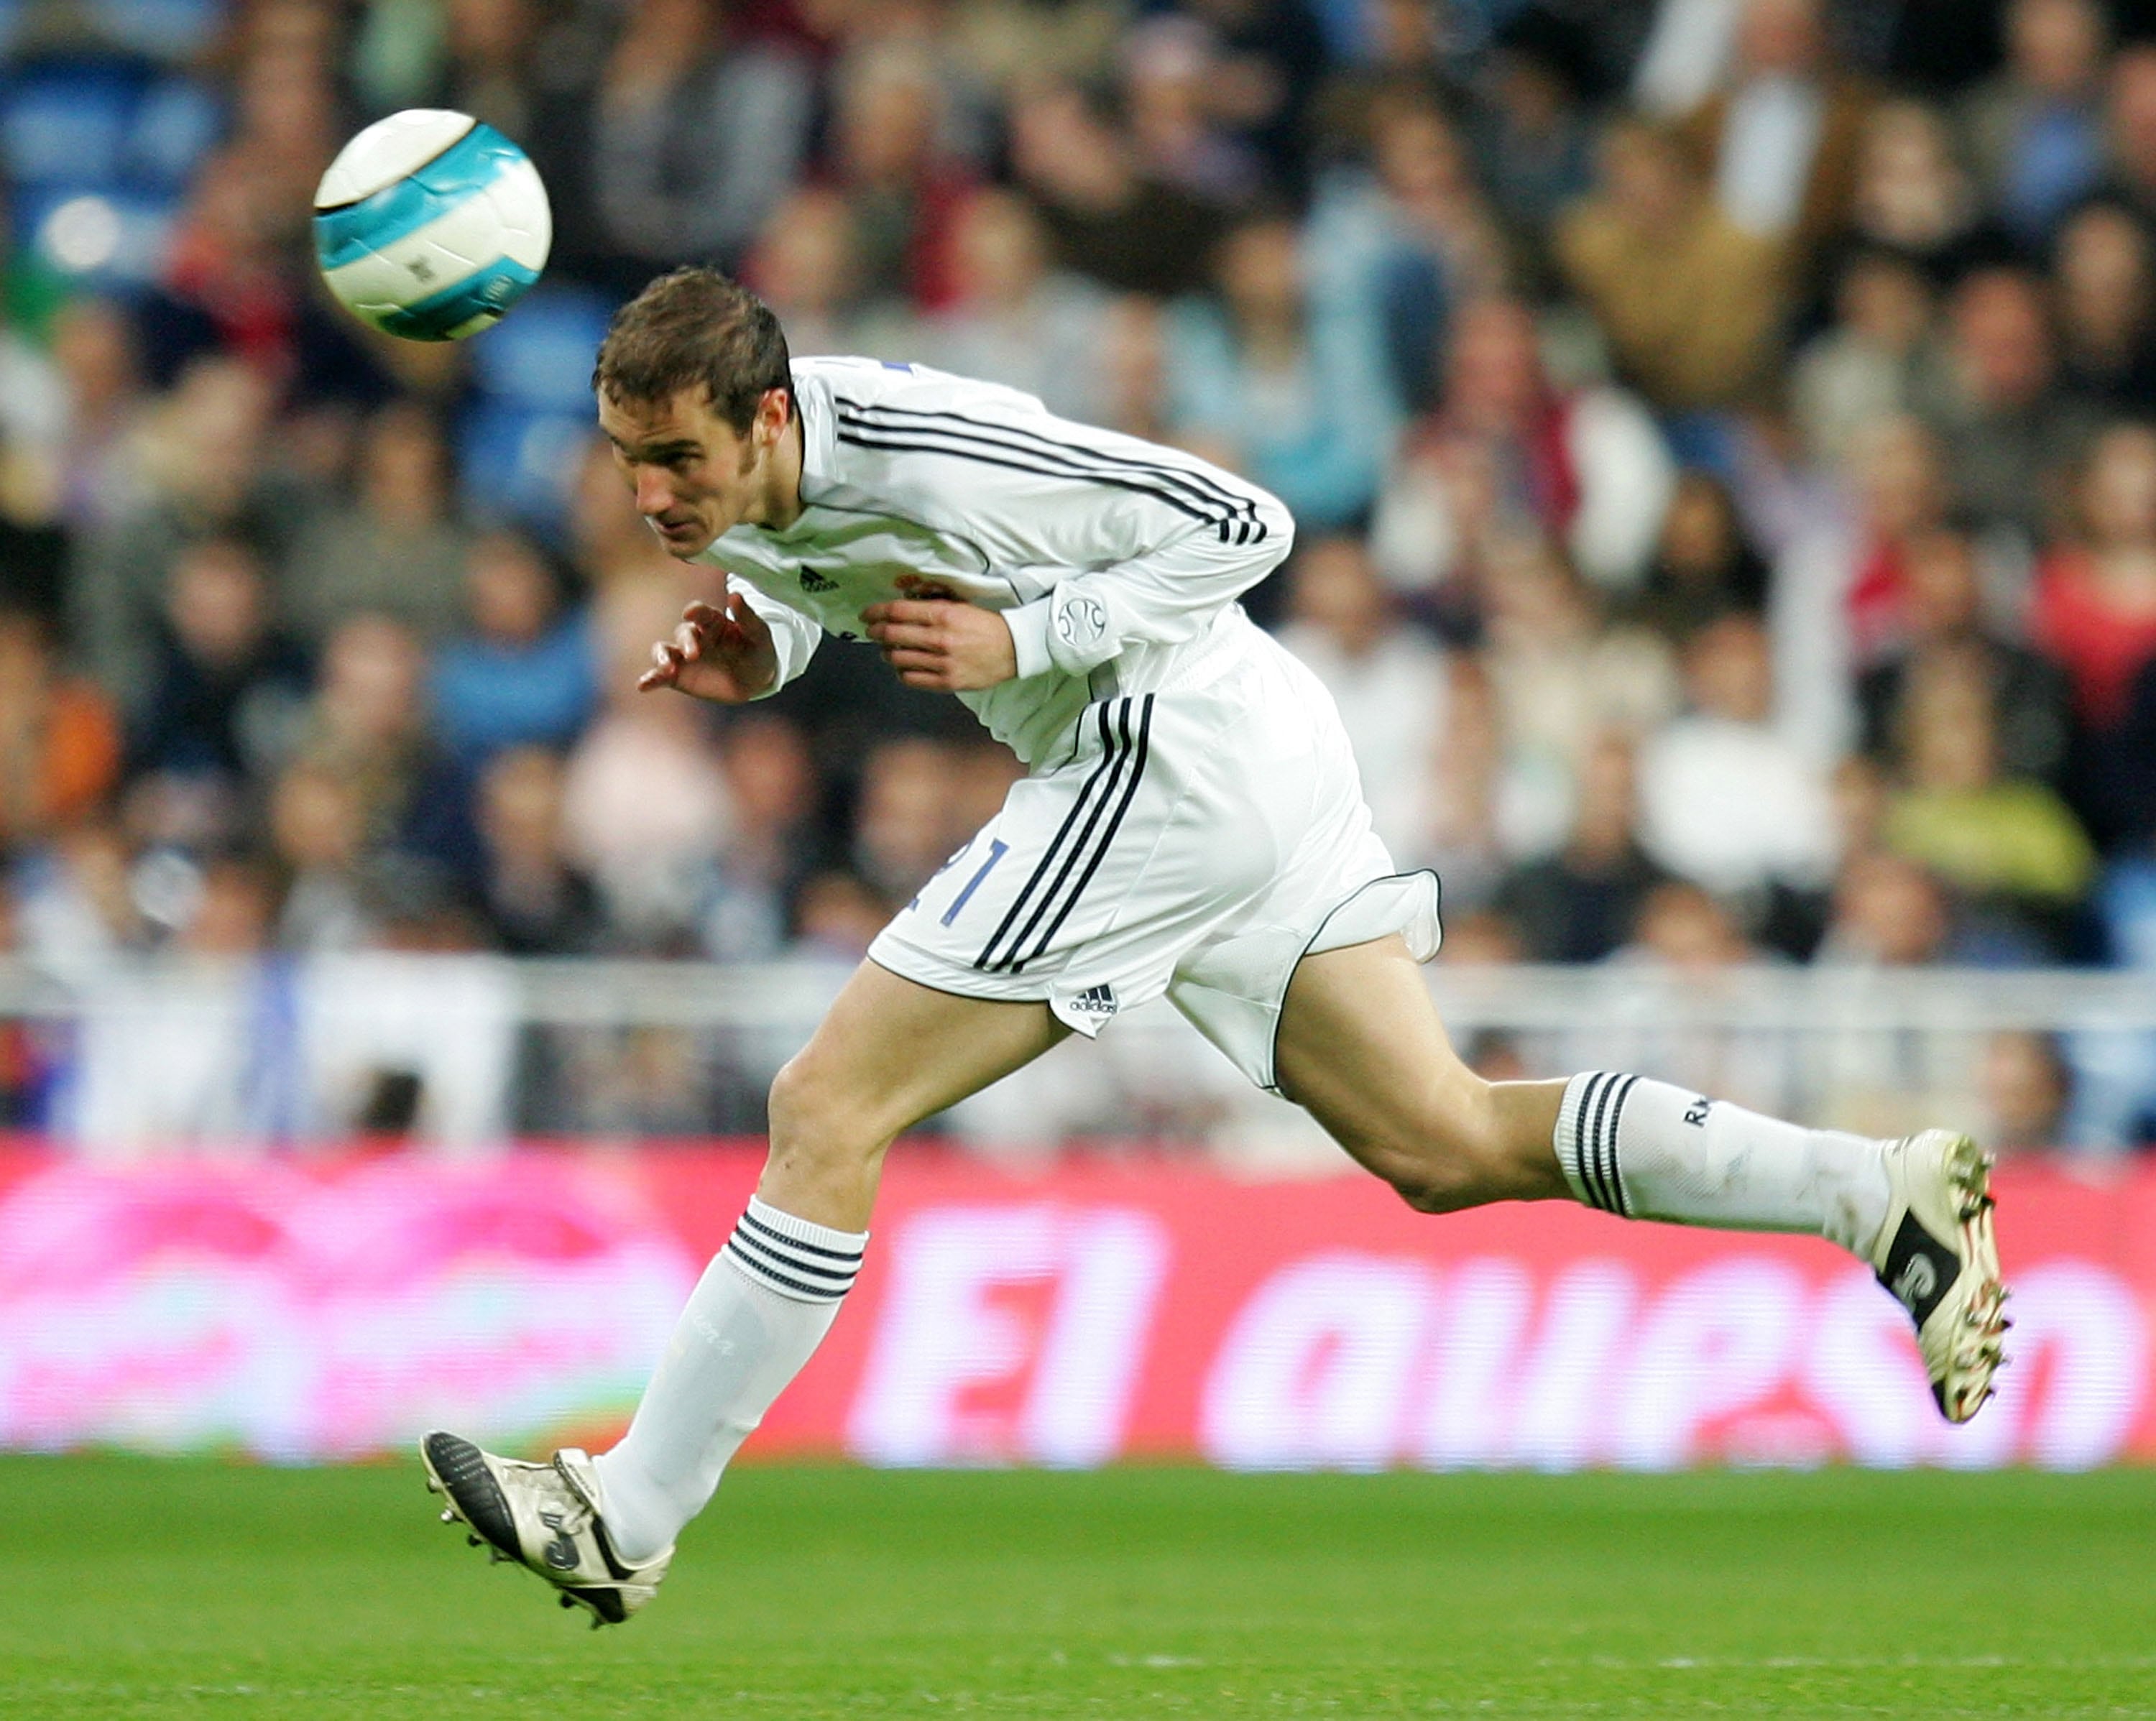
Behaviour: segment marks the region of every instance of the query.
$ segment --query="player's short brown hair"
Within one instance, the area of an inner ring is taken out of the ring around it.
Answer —
[[[747,433],[764,393],[775,387],[788,391],[789,415],[793,409],[790,356],[778,317],[760,298],[715,269],[687,266],[656,279],[615,314],[598,351],[593,378],[593,389],[613,400],[655,402],[701,384],[712,407],[738,433]]]

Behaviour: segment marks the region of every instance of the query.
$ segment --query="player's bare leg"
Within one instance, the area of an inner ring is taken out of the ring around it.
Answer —
[[[757,1192],[760,1200],[800,1217],[844,1231],[866,1227],[886,1150],[897,1135],[1029,1063],[1070,1034],[1044,1004],[983,1001],[937,991],[865,961],[850,979],[805,1047],[779,1073],[770,1094],[770,1154]]]
[[[1551,1145],[1566,1084],[1560,1081],[1490,1083],[1469,1069],[1454,1051],[1431,1001],[1424,974],[1398,937],[1306,957],[1298,966],[1286,997],[1276,1045],[1278,1079],[1282,1093],[1305,1107],[1348,1152],[1421,1211],[1441,1212],[1507,1199],[1558,1199],[1570,1193]]]
[[[1571,1196],[1620,1215],[1735,1229],[1814,1232],[1866,1260],[1911,1315],[1942,1413],[1964,1421],[1989,1397],[2007,1322],[1991,1225],[1987,1159],[1968,1138],[1935,1129],[1894,1143],[1796,1126],[1642,1078],[1597,1071],[1551,1083],[1487,1083],[1466,1068],[1450,1047],[1420,972],[1397,937],[1306,957],[1286,993],[1276,1046],[1281,1091],[1306,1107],[1349,1153],[1422,1211],[1444,1211],[1496,1200]]]
[[[567,1606],[583,1603],[599,1622],[619,1622],[651,1598],[670,1560],[675,1535],[710,1499],[726,1462],[823,1339],[860,1266],[886,1150],[896,1135],[1030,1061],[1069,1033],[1043,1004],[986,1001],[933,991],[866,962],[853,976],[806,1047],[780,1073],[770,1095],[771,1152],[756,1196],[695,1290],[623,1442],[596,1460],[569,1449],[545,1466],[502,1459],[453,1434],[430,1434],[422,1446],[431,1480],[480,1538],[557,1584]]]

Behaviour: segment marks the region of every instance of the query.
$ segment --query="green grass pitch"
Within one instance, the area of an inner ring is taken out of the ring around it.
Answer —
[[[625,1628],[591,1633],[525,1572],[492,1567],[434,1517],[414,1465],[311,1472],[117,1458],[1,1460],[0,1714],[10,1716],[664,1717],[1091,1716],[2156,1716],[2156,1472],[2078,1476],[1907,1474],[1247,1477],[1146,1467],[1095,1473],[875,1473],[843,1468],[742,1466],[690,1536],[660,1601]]]

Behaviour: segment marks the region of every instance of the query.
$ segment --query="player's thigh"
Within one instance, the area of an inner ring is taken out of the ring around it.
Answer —
[[[1069,1033],[1043,1003],[978,999],[936,991],[865,960],[846,983],[805,1047],[783,1068],[773,1088],[771,1122],[774,1153],[803,1146],[812,1151],[878,1150],[893,1137],[1030,1062]]]
[[[1565,1191],[1549,1141],[1563,1085],[1548,1083],[1491,1084],[1466,1066],[1450,1042],[1422,974],[1403,940],[1396,936],[1308,955],[1297,966],[1283,1003],[1276,1053],[1281,1092],[1308,1109],[1346,1150],[1418,1206],[1446,1209],[1496,1199],[1561,1196]]]

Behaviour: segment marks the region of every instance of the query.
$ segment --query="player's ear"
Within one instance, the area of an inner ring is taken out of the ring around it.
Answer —
[[[764,391],[759,398],[754,428],[757,440],[767,447],[776,446],[791,421],[793,408],[791,391],[783,387],[775,387]]]

